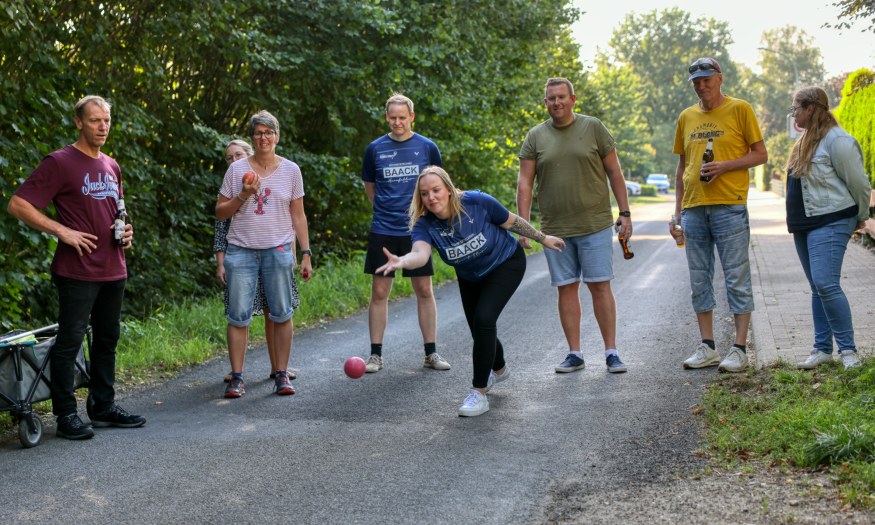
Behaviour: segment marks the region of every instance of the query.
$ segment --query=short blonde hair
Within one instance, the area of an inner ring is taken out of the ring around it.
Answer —
[[[404,95],[396,92],[388,99],[385,105],[386,111],[388,113],[390,105],[395,104],[402,105],[406,105],[410,113],[414,113],[414,104],[412,100]]]

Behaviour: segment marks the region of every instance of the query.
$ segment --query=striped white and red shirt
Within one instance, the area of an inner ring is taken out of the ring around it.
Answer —
[[[251,249],[267,249],[286,244],[293,244],[295,240],[295,233],[291,218],[290,203],[294,200],[303,198],[304,192],[302,176],[299,165],[282,157],[276,170],[269,176],[262,178],[258,194],[251,196],[232,217],[227,239],[228,243]],[[232,163],[227,170],[219,193],[229,199],[234,199],[243,188],[242,177],[248,171],[254,171],[247,157]]]

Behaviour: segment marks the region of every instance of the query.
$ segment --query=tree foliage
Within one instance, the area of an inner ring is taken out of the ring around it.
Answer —
[[[832,5],[839,8],[838,21],[834,26],[840,29],[845,29],[850,28],[856,21],[862,21],[869,24],[866,30],[871,32],[875,32],[875,3],[871,0],[841,0],[832,4]]]
[[[842,127],[850,134],[856,138],[862,149],[865,169],[870,178],[870,182],[875,188],[875,72],[865,68],[856,71],[849,75],[842,93],[842,100],[836,112],[837,119]]]
[[[371,213],[358,175],[365,145],[387,131],[382,104],[394,90],[405,93],[416,102],[416,130],[438,142],[447,168],[462,187],[480,187],[510,204],[516,173],[516,155],[526,129],[543,117],[541,88],[547,76],[579,77],[578,51],[568,30],[578,13],[564,0],[425,1],[325,0],[290,2],[283,0],[141,0],[56,2],[49,0],[8,0],[0,10],[0,115],[7,124],[0,128],[0,191],[6,201],[46,153],[76,140],[70,107],[83,94],[99,94],[112,99],[113,128],[103,151],[117,159],[122,169],[128,207],[136,233],[135,247],[128,257],[130,277],[126,305],[131,313],[143,313],[175,296],[214,293],[211,262],[214,199],[225,170],[220,148],[226,140],[243,134],[248,117],[259,109],[269,109],[281,123],[280,153],[302,165],[312,244],[317,253],[349,253],[363,246]],[[50,320],[55,302],[47,273],[55,241],[0,213],[0,325]]]
[[[756,105],[764,135],[786,133],[788,109],[792,102],[792,96],[798,88],[809,85],[825,85],[825,72],[820,49],[814,45],[813,40],[806,32],[793,26],[785,26],[775,29],[766,31],[762,34],[759,64],[762,69],[756,98],[750,102]]]

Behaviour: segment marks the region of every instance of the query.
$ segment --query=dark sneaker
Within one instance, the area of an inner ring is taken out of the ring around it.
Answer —
[[[564,373],[573,372],[585,368],[585,363],[583,359],[572,353],[569,353],[564,361],[554,369],[558,373]]]
[[[291,371],[287,371],[286,373],[287,373],[289,380],[295,380],[297,376],[295,372]],[[271,372],[269,375],[269,379],[274,380],[275,380],[277,376],[276,372]]]
[[[275,390],[276,394],[282,396],[295,394],[295,389],[291,386],[290,382],[290,378],[286,372],[280,372],[276,374],[275,383]]]
[[[607,370],[610,373],[624,373],[628,371],[625,365],[620,359],[618,355],[611,354],[606,358]]]
[[[75,412],[67,415],[57,418],[57,426],[56,435],[60,437],[72,440],[80,440],[89,439],[94,436],[94,432],[90,425],[85,424]],[[23,422],[20,424],[27,424]]]
[[[238,398],[242,397],[245,393],[245,386],[244,382],[242,378],[232,378],[228,384],[225,389],[224,396],[226,398]]]
[[[143,426],[146,422],[145,417],[130,414],[120,407],[113,403],[109,409],[100,413],[89,414],[93,426],[97,428],[113,427],[126,428],[134,428]]]

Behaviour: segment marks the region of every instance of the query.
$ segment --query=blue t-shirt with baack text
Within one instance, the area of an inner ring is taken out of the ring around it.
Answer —
[[[517,241],[510,232],[500,227],[510,217],[510,212],[493,197],[480,191],[466,191],[461,195],[462,213],[452,229],[448,221],[439,219],[429,211],[419,218],[413,228],[411,237],[413,242],[420,240],[428,243],[436,248],[442,260],[455,268],[458,278],[470,281],[479,281],[512,256],[517,248]]]

